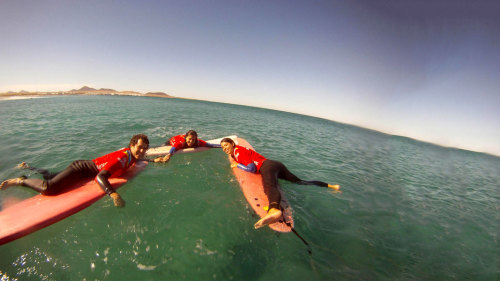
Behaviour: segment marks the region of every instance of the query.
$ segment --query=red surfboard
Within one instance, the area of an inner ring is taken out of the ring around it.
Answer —
[[[267,195],[265,194],[261,175],[247,172],[237,167],[233,168],[233,172],[240,185],[243,193],[246,199],[252,208],[261,218],[267,215],[267,209],[269,202]],[[283,215],[281,219],[277,222],[269,225],[272,230],[279,232],[291,232],[294,225],[292,214],[292,209],[290,206],[281,189],[280,188],[281,198],[281,204]],[[253,150],[253,148],[245,139],[237,138],[236,143],[241,146],[249,148]],[[229,160],[232,164],[234,160],[229,156]]]
[[[100,186],[93,179],[78,183],[68,187],[64,192],[54,195],[37,195],[6,207],[4,210],[0,211],[0,245],[4,244],[22,237],[61,220],[91,205],[105,195]],[[109,181],[115,189],[121,186],[136,175],[146,167],[148,163],[144,161],[137,162],[118,178],[110,178]]]

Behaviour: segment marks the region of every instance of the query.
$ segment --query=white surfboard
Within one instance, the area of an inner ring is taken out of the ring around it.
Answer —
[[[164,146],[156,147],[148,149],[146,152],[146,156],[163,156],[169,153],[171,147],[170,145],[166,145]],[[182,149],[176,151],[175,154],[184,153],[188,153],[204,151],[210,149],[210,147],[198,147],[194,148],[190,148]],[[220,144],[220,141],[224,138],[230,138],[236,141],[237,137],[236,135],[230,135],[232,136],[228,136],[216,139],[206,141],[207,143],[214,144]]]

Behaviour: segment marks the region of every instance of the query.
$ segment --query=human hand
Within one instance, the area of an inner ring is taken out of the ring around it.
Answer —
[[[154,158],[154,162],[159,162],[163,163],[168,162],[171,156],[171,154],[168,154],[163,157],[159,157],[155,159]]]
[[[118,193],[114,192],[110,194],[110,196],[113,200],[114,205],[117,207],[123,207],[125,204],[125,202]]]
[[[168,154],[163,157],[161,162],[163,162],[164,163],[169,161],[171,157],[171,154]]]

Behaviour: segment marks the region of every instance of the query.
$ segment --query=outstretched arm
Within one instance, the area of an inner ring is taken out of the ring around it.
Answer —
[[[170,150],[169,151],[169,155],[173,155],[177,150],[177,148],[173,146],[172,146]]]
[[[120,207],[124,206],[125,203],[121,197],[114,189],[111,185],[109,181],[110,174],[107,170],[103,170],[96,176],[96,180],[100,186],[105,192],[108,195],[112,198],[115,206]]]
[[[205,147],[206,145],[206,147],[215,148],[221,148],[221,145],[219,144],[206,143]]]
[[[161,162],[163,163],[168,162],[171,157],[171,154],[170,153],[164,156],[161,156],[154,159],[153,162]]]
[[[171,146],[170,150],[169,151],[165,156],[161,156],[154,159],[152,162],[159,162],[164,163],[169,161],[171,157],[177,150],[174,146]]]

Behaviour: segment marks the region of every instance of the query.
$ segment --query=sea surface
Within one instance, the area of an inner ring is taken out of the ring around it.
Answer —
[[[201,139],[207,140],[235,134],[248,140],[260,154],[286,164],[290,170],[303,179],[324,181],[341,185],[342,193],[334,193],[325,188],[298,185],[282,181],[281,186],[293,208],[296,231],[310,244],[310,250],[294,233],[278,234],[268,228],[253,230],[257,218],[247,203],[231,171],[227,157],[219,148],[199,153],[174,155],[166,164],[152,163],[140,174],[119,190],[126,203],[125,208],[116,208],[107,196],[82,211],[59,222],[15,241],[0,246],[0,280],[498,280],[499,276],[500,158],[485,154],[443,147],[317,118],[266,109],[190,100],[115,96],[64,96],[49,98],[0,101],[0,179],[34,174],[14,168],[22,161],[54,171],[62,170],[74,160],[95,158],[128,145],[131,136],[138,133],[148,134],[152,146],[160,146],[170,137],[194,129]],[[35,192],[21,186],[0,191],[0,209],[7,203],[34,196]]]

